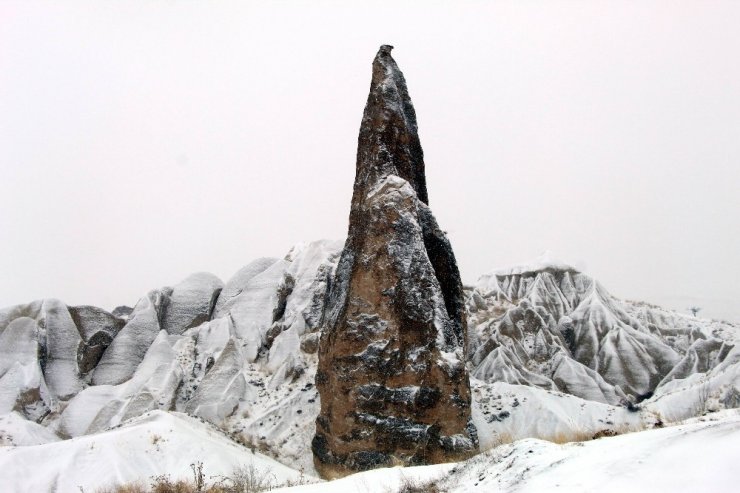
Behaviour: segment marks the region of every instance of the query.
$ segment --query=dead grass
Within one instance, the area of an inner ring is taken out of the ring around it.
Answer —
[[[563,444],[573,442],[580,442],[592,440],[596,434],[600,433],[602,430],[595,431],[593,430],[570,430],[566,432],[557,433],[547,436],[541,437],[541,439],[558,444]]]
[[[511,434],[507,433],[496,433],[497,437],[491,444],[485,447],[480,447],[480,453],[483,453],[505,444],[513,443],[515,440]]]
[[[402,475],[399,487],[400,488],[393,493],[443,493],[443,491],[439,485],[439,480],[435,479],[423,480],[416,480]]]
[[[260,469],[251,464],[235,468],[230,475],[211,477],[209,482],[205,478],[202,463],[198,462],[190,465],[193,471],[193,478],[189,480],[179,479],[174,481],[167,475],[162,475],[151,478],[149,486],[139,481],[124,484],[106,488],[99,489],[94,493],[258,493],[272,490],[280,487],[301,485],[309,482],[301,475],[300,479],[283,483],[279,483],[273,473],[268,469]]]
[[[574,430],[569,430],[546,435],[514,437],[508,433],[502,433],[498,434],[498,438],[489,446],[481,449],[481,453],[495,448],[502,445],[509,444],[521,439],[532,438],[543,440],[558,444],[564,444],[574,442],[581,442],[588,441],[604,437],[620,435],[644,430],[646,427],[639,425],[631,425],[626,423],[618,426],[606,426],[602,429]]]
[[[139,481],[135,482],[129,483],[122,485],[111,487],[103,488],[95,490],[96,493],[148,493],[149,489],[145,483]],[[80,488],[81,492],[84,493],[84,489]]]

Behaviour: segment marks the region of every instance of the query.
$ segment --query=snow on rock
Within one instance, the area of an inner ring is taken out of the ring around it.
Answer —
[[[640,429],[652,425],[657,421],[651,416],[645,416],[624,408],[582,399],[566,394],[523,385],[513,385],[503,382],[489,384],[473,379],[471,383],[473,387],[473,418],[479,433],[482,450],[504,443],[531,437],[559,442],[587,440],[600,433],[623,433]]]
[[[38,359],[39,350],[38,335],[38,327],[36,321],[30,317],[20,316],[9,323],[0,335],[0,414],[17,411],[33,421],[42,419],[55,405],[53,398],[47,387]]]
[[[536,439],[525,439],[491,449],[464,462],[421,467],[389,468],[357,473],[340,480],[275,490],[285,493],[371,493],[389,491],[432,491],[443,491],[451,493],[492,492],[538,493],[545,491],[622,493],[629,491],[648,491],[655,493],[734,492],[737,488],[736,462],[740,452],[740,412],[725,411],[680,425],[584,442],[558,444]]]
[[[682,379],[673,379],[660,386],[649,400],[645,402],[645,407],[667,422],[674,422],[711,412],[740,407],[740,345],[735,345],[720,364],[705,373],[694,373]]]
[[[94,384],[79,392],[58,415],[51,415],[45,421],[46,426],[65,437],[75,437],[109,429],[134,416],[154,409],[183,411],[200,417],[242,436],[241,441],[255,443],[294,466],[313,473],[313,467],[309,447],[318,406],[313,382],[317,356],[301,351],[300,337],[319,336],[308,331],[317,330],[323,316],[323,304],[328,281],[341,247],[341,242],[319,241],[294,247],[284,260],[264,263],[280,266],[277,275],[270,275],[273,287],[262,285],[260,295],[274,301],[256,315],[269,317],[269,327],[280,326],[269,347],[267,340],[252,341],[249,332],[241,331],[233,319],[239,319],[243,330],[250,319],[238,316],[240,308],[249,304],[256,278],[266,271],[255,274],[244,290],[225,303],[223,315],[178,334],[168,334],[163,330],[154,333],[156,339],[146,347],[144,355],[128,379],[108,384],[93,378]],[[170,291],[166,288],[153,292],[138,304],[127,323],[129,329],[148,317],[150,323],[139,325],[153,331],[159,327],[154,316],[166,312]],[[294,279],[293,289],[280,294],[281,286],[288,275]],[[302,401],[302,408],[285,413],[287,405]],[[273,322],[280,298],[285,302],[277,320]],[[124,328],[115,339],[125,343],[126,332]],[[271,423],[272,432],[265,433],[262,424]],[[95,371],[105,371],[104,357]],[[116,350],[113,344],[106,352]]]
[[[163,311],[161,327],[170,334],[181,334],[186,330],[197,326],[210,319],[213,310],[220,292],[224,286],[223,282],[216,276],[209,273],[202,272],[193,274],[178,284],[174,286],[171,293],[168,297]]]
[[[66,306],[61,301],[54,299],[43,299],[24,305],[18,305],[4,309],[0,314],[0,326],[7,328],[20,318],[24,318],[25,334],[37,340],[37,358],[50,393],[57,398],[64,400],[79,392],[83,387],[77,362],[78,350],[82,341],[79,331]],[[6,344],[13,348],[13,341],[7,336],[4,342],[0,341],[0,353]],[[11,348],[5,364],[12,364],[15,359]],[[29,319],[35,326],[35,330],[31,330]],[[0,368],[4,364],[0,361]]]
[[[492,382],[505,382],[511,384],[528,385],[541,387],[547,389],[555,390],[557,387],[553,381],[538,374],[528,370],[516,354],[506,347],[498,347],[488,353],[472,374],[472,376],[481,380]]]
[[[38,365],[38,354],[39,350],[38,335],[38,328],[34,319],[26,317],[19,317],[12,320],[0,336],[0,378],[19,362],[22,365]]]
[[[247,386],[242,370],[242,365],[245,357],[236,343],[233,339],[228,341],[212,368],[206,374],[192,397],[185,407],[185,411],[190,414],[200,416],[214,423],[220,423],[225,418],[233,413],[244,396]]]
[[[538,272],[550,270],[568,272],[578,272],[575,268],[561,261],[554,258],[551,251],[547,250],[537,258],[529,262],[511,267],[503,268],[494,270],[491,274],[486,274],[481,280],[486,283],[491,276],[500,277],[506,277],[523,275]]]
[[[61,436],[66,438],[80,436],[86,433],[91,433],[97,429],[104,429],[108,427],[108,423],[100,423],[104,420],[97,418],[105,408],[120,407],[123,399],[118,396],[122,393],[116,386],[106,385],[88,387],[71,399],[58,418],[49,427]],[[97,426],[92,426],[95,421]]]
[[[125,305],[119,305],[110,313],[114,316],[120,318],[127,321],[129,317],[133,311],[133,308]]]
[[[287,364],[291,366],[295,366],[294,358],[299,356],[300,342],[298,334],[298,329],[292,327],[278,334],[271,347],[269,354],[269,358],[266,364],[266,368],[270,373],[275,373],[283,366]]]
[[[234,321],[236,336],[243,341],[245,355],[249,362],[255,361],[267,339],[267,333],[279,313],[281,294],[279,289],[284,283],[290,262],[286,260],[278,260],[261,272],[250,278],[241,288],[240,292],[218,307],[213,315],[213,319],[229,316]],[[240,271],[238,274],[240,282],[246,276]]]
[[[61,399],[67,399],[81,390],[82,386],[77,363],[77,352],[82,340],[78,330],[66,306],[61,301],[54,299],[45,299],[43,303],[38,323],[46,330],[46,358],[44,370],[47,385],[52,394]]]
[[[183,369],[183,383],[178,391],[177,404],[177,409],[183,409],[193,397],[204,377],[213,367],[230,341],[235,340],[234,327],[230,317],[223,317],[203,324],[184,333],[180,346],[179,360]]]
[[[25,317],[36,320],[41,310],[43,304],[43,300],[37,300],[30,303],[10,306],[0,310],[0,335],[8,325],[14,320],[18,318]]]
[[[319,329],[324,315],[324,304],[336,262],[341,252],[343,242],[323,240],[294,246],[286,257],[291,263],[286,272],[285,280],[279,289],[284,301],[279,302],[269,343],[270,347],[266,367],[269,372],[292,376],[296,369],[304,366],[304,359],[301,355],[301,337],[308,333]]]
[[[158,309],[170,292],[163,290],[154,290],[140,300],[135,307],[128,321],[105,351],[92,376],[92,384],[97,385],[117,385],[129,379],[133,374],[160,330]]]
[[[192,479],[191,463],[202,462],[205,476],[228,475],[237,467],[251,464],[260,472],[269,472],[277,484],[300,479],[300,473],[262,455],[237,444],[210,426],[180,413],[169,413],[154,411],[135,418],[112,430],[53,443],[20,447],[0,447],[0,481],[4,491],[18,493],[35,493],[45,491],[74,492],[82,490],[89,491],[139,480],[147,485],[152,477],[165,474],[174,479]]]
[[[280,318],[286,328],[294,328],[298,337],[309,331],[317,330],[322,320],[324,303],[327,293],[327,289],[343,246],[344,241],[320,240],[304,244],[300,244],[292,248],[287,257],[291,262],[287,272],[293,281],[290,293],[286,300],[284,309]]]
[[[660,382],[680,359],[680,355],[658,337],[647,330],[635,320],[630,318],[622,306],[607,293],[598,283],[594,283],[586,296],[576,309],[570,314],[575,330],[575,349],[574,358],[590,368],[598,371],[606,381],[637,397],[645,395],[654,390]]]
[[[115,316],[102,309],[92,306],[75,306],[69,308],[69,312],[79,331],[83,343],[79,346],[77,354],[78,367],[81,374],[85,374],[93,370],[101,358],[103,353],[126,323],[124,319]]]
[[[6,337],[0,337],[0,352],[6,351],[0,391],[5,412],[18,409],[34,420],[43,418],[47,429],[64,437],[75,437],[115,427],[125,420],[154,409],[186,411],[227,428],[252,430],[245,440],[262,443],[284,459],[312,471],[309,447],[317,403],[314,388],[309,398],[307,391],[312,385],[317,357],[301,350],[301,340],[316,336],[323,317],[326,292],[342,243],[324,240],[295,246],[283,260],[253,262],[250,275],[243,270],[235,277],[241,284],[233,282],[223,290],[230,298],[223,301],[221,316],[179,333],[169,334],[160,328],[160,323],[178,298],[179,286],[192,284],[202,285],[197,276],[177,286],[153,291],[140,301],[125,321],[94,307],[71,307],[69,311],[80,333],[81,343],[76,351],[68,352],[91,366],[91,385],[78,392],[56,413],[49,414],[56,402],[46,389],[41,367],[47,339],[35,320],[44,316],[43,301],[3,310],[0,315]],[[279,412],[286,402],[303,401],[306,413],[293,413],[300,424],[300,436],[296,435],[291,416]],[[275,435],[263,436],[258,429],[263,417],[276,425]],[[97,346],[104,350],[99,363],[91,352]],[[18,337],[16,326],[21,327],[25,337]],[[86,366],[81,364],[80,373],[84,375]],[[210,299],[210,294],[202,296],[198,300]],[[259,326],[256,332],[247,329]]]
[[[213,313],[213,318],[218,318],[224,316],[224,305],[240,294],[246,289],[253,278],[266,270],[280,259],[275,258],[260,258],[251,262],[232,276],[225,285],[219,295]]]
[[[37,445],[54,442],[61,440],[57,435],[47,428],[32,421],[27,420],[24,416],[14,412],[7,414],[0,414],[0,447],[5,446],[24,446]]]
[[[174,345],[165,331],[161,331],[148,349],[143,359],[130,379],[118,385],[100,385],[88,387],[71,399],[55,425],[60,435],[73,437],[96,432],[115,426],[128,419],[156,409],[170,410],[174,408],[176,393],[182,380],[182,373],[177,352],[177,337]]]
[[[619,387],[615,387],[607,383],[599,373],[585,366],[561,353],[552,357],[553,372],[551,377],[557,388],[563,392],[591,401],[614,404],[626,402],[626,397]]]
[[[314,361],[307,371],[288,384],[272,389],[265,385],[261,375],[253,370],[249,374],[249,382],[255,391],[235,415],[227,420],[226,428],[246,442],[253,444],[260,450],[264,450],[285,464],[311,475],[316,475],[310,446],[315,430],[315,421],[319,411],[318,393],[314,385],[315,357]]]
[[[642,303],[621,301],[610,295],[605,288],[586,275],[549,257],[517,268],[496,271],[482,277],[476,287],[468,290],[467,304],[471,328],[469,339],[473,375],[488,382],[503,381],[560,390],[583,398],[613,405],[633,405],[648,397],[670,381],[709,371],[721,363],[740,338],[740,328],[732,324],[699,320]]]
[[[722,363],[735,346],[719,339],[698,339],[688,348],[682,360],[677,363],[659,385],[664,385],[672,380],[687,378],[693,374],[698,373],[705,373]]]
[[[439,483],[441,490],[452,492],[485,491],[515,491],[523,493],[549,491],[621,493],[627,491],[649,491],[653,493],[669,493],[707,491],[716,492],[728,492],[737,490],[735,465],[740,452],[740,416],[735,410],[723,414],[676,426],[583,442],[560,445],[536,439],[523,440],[491,450],[453,468]]]

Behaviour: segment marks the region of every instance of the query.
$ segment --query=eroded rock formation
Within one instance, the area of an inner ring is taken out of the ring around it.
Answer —
[[[477,434],[471,421],[470,390],[465,364],[466,324],[463,289],[452,249],[428,207],[423,158],[414,111],[403,76],[390,54],[392,47],[382,45],[374,61],[371,86],[359,134],[356,172],[348,235],[327,304],[324,332],[321,336],[316,384],[320,394],[321,409],[312,446],[316,468],[324,477],[336,477],[356,471],[398,464],[410,465],[456,461],[477,450]]]

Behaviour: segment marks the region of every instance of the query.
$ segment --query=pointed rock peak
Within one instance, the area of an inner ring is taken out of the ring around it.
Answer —
[[[382,46],[374,61],[371,85],[358,140],[357,166],[347,239],[330,286],[318,355],[316,386],[322,402],[312,446],[317,472],[330,479],[370,468],[447,462],[464,459],[478,450],[477,433],[472,421],[470,386],[465,364],[467,323],[464,309],[465,297],[452,248],[427,204],[423,157],[416,128],[416,117],[401,73],[390,54],[391,46]]]
[[[365,198],[361,192],[358,196],[358,189],[369,189],[378,181],[390,175],[396,175],[408,181],[420,200],[428,204],[422,148],[418,137],[415,111],[407,90],[405,78],[391,55],[392,45],[382,45],[374,59],[371,86],[363,117],[358,141],[357,170],[354,203]]]
[[[373,75],[371,83],[371,92],[374,87],[383,86],[383,89],[398,92],[403,90],[408,98],[404,76],[390,53],[394,46],[388,45],[382,45],[379,50],[373,62]]]

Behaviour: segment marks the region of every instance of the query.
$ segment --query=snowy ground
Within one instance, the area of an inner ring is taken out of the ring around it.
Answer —
[[[422,467],[381,469],[353,475],[340,480],[286,488],[277,491],[301,493],[350,493],[395,492],[406,483],[421,485],[428,481],[435,482],[443,492],[489,491],[539,492],[544,491],[585,492],[634,492],[667,493],[703,491],[717,493],[737,491],[736,465],[740,459],[740,410],[728,410],[693,419],[678,425],[582,442],[560,444],[529,438],[495,447],[465,462]],[[182,414],[157,411],[133,419],[117,428],[96,434],[39,445],[0,446],[0,483],[2,492],[80,492],[93,492],[100,487],[139,480],[148,483],[153,476],[168,474],[174,479],[193,477],[190,464],[201,461],[207,477],[230,474],[235,467],[253,464],[259,471],[268,471],[275,484],[301,480],[318,481],[237,444],[210,425]],[[16,426],[22,436],[33,437],[32,431]]]
[[[526,439],[498,447],[462,463],[414,468],[382,469],[354,475],[334,482],[287,488],[278,491],[297,493],[360,493],[396,491],[405,477],[420,486],[424,481],[434,481],[441,491],[453,492],[490,491],[542,492],[546,491],[615,493],[634,492],[666,493],[695,492],[729,493],[738,491],[737,466],[740,456],[740,411],[730,410],[690,421],[680,425],[588,441],[560,445],[536,439]]]
[[[734,409],[726,414],[683,425],[634,433],[591,441],[559,445],[536,439],[527,439],[492,450],[461,465],[441,484],[452,492],[501,490],[523,492],[562,491],[571,493],[582,492],[636,492],[643,491],[652,493],[703,492],[737,492],[737,475],[736,466],[740,457],[740,414]]]
[[[191,464],[200,461],[207,476],[228,475],[237,467],[252,464],[260,471],[270,471],[276,483],[299,480],[300,473],[281,464],[272,459],[237,444],[210,425],[183,414],[155,411],[133,419],[120,427],[100,433],[39,445],[0,447],[0,490],[4,493],[81,492],[93,492],[98,488],[140,480],[148,482],[151,477],[167,474],[173,479],[192,479]]]

